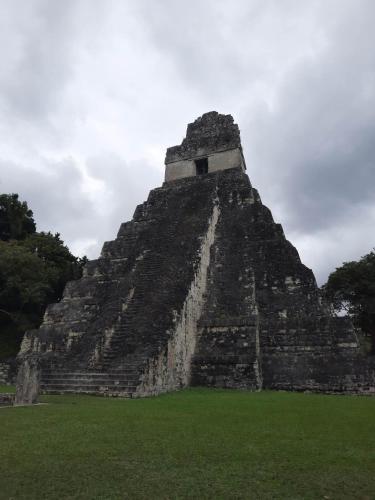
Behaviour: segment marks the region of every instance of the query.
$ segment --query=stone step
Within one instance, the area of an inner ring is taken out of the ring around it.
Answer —
[[[121,343],[125,342],[131,337],[128,333],[128,335],[121,334],[121,338],[118,334],[115,333],[113,337],[111,339],[109,343],[106,347],[107,349],[108,347],[108,346],[113,344],[114,343]]]
[[[134,374],[123,376],[113,377],[109,378],[105,377],[98,377],[76,376],[72,375],[68,376],[53,375],[49,376],[44,376],[42,373],[41,380],[44,383],[50,383],[54,381],[59,383],[63,381],[70,381],[75,382],[79,381],[85,383],[91,383],[102,384],[100,383],[109,384],[116,384],[123,381],[127,383],[129,381],[138,381],[140,376],[139,372]]]
[[[111,346],[125,344],[129,339],[129,335],[122,335],[120,336],[116,337],[111,340]]]
[[[110,379],[117,378],[132,376],[138,374],[138,369],[134,369],[128,370],[124,369],[117,372],[104,372],[106,371],[95,373],[87,372],[65,371],[64,372],[56,370],[54,371],[42,371],[42,377],[57,377],[55,376],[61,377],[86,378],[84,377],[91,378],[106,378]]]
[[[95,390],[87,390],[66,389],[47,389],[42,389],[42,394],[47,395],[75,394],[93,395],[100,396],[115,396],[125,398],[133,398],[134,391],[111,392],[109,391],[103,392]]]
[[[69,374],[73,374],[79,376],[84,376],[86,375],[94,377],[97,376],[99,377],[104,376],[117,376],[138,371],[139,364],[135,364],[131,366],[127,362],[126,366],[122,367],[117,370],[94,371],[84,370],[80,371],[76,370],[67,370],[57,368],[55,369],[45,369],[41,372],[46,375],[53,374],[58,374],[62,375]]]
[[[96,377],[92,378],[88,377],[66,376],[62,377],[63,376],[52,376],[46,377],[42,375],[41,379],[43,383],[51,383],[55,382],[59,383],[63,381],[70,381],[74,383],[78,381],[85,383],[108,384],[116,384],[124,382],[127,383],[130,381],[135,381],[136,383],[139,379],[139,373],[130,376],[126,376],[111,378],[105,378],[107,377],[100,378]]]
[[[63,375],[58,374],[45,376],[46,375],[42,374],[41,379],[42,381],[49,382],[53,380],[62,381],[62,380],[83,381],[96,382],[100,383],[103,381],[110,384],[114,383],[118,381],[138,380],[140,375],[138,372],[132,374],[122,375],[114,377],[100,377],[78,376],[73,374],[67,375]]]
[[[88,384],[86,383],[105,384],[109,385],[121,383],[123,382],[128,383],[128,381],[135,381],[139,380],[138,374],[129,377],[103,378],[80,377],[70,376],[63,377],[59,376],[54,376],[46,377],[42,375],[41,379],[42,383],[62,383],[67,381],[69,383],[81,383]]]
[[[46,376],[42,373],[41,379],[49,381],[50,380],[87,380],[98,381],[104,380],[111,384],[113,381],[122,380],[131,380],[138,379],[140,374],[138,371],[133,373],[121,374],[114,376],[107,377],[104,375],[101,377],[90,377],[89,375],[63,374],[65,375],[57,374],[50,374]]]
[[[113,350],[113,346],[112,345],[112,350],[110,352],[109,350],[102,353],[103,358],[108,358],[112,359],[113,358],[117,358],[119,354],[119,351],[114,349]],[[122,346],[116,345],[116,348],[118,349]],[[129,346],[130,345],[126,346],[128,351],[129,353]]]
[[[131,378],[125,378],[114,380],[102,379],[70,378],[66,378],[44,379],[42,376],[41,380],[41,384],[63,384],[74,385],[78,384],[89,385],[111,385],[115,386],[122,385],[129,385],[129,383],[137,384],[140,377],[129,379]]]
[[[136,392],[136,385],[113,385],[105,384],[101,385],[87,384],[72,384],[74,383],[66,384],[43,384],[42,382],[41,387],[42,391],[46,390],[50,391],[54,390],[59,391],[63,391],[68,390],[78,392],[84,391],[103,392]]]

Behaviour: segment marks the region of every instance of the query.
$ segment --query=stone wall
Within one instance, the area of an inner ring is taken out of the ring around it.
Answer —
[[[180,145],[171,147],[167,149],[165,163],[168,163],[183,160],[187,160],[219,152],[238,148],[242,149],[238,125],[234,123],[232,115],[222,115],[214,111],[204,114],[192,123],[188,124],[187,129],[186,136]]]
[[[166,182],[196,175],[196,169],[195,160],[199,159],[203,157],[208,158],[208,173],[216,172],[215,171],[240,167],[245,171],[246,165],[242,150],[238,125],[234,123],[233,119],[231,115],[220,115],[216,112],[209,112],[188,125],[186,135],[181,144],[167,149],[165,161],[166,166],[165,177]]]
[[[217,172],[215,171],[240,167],[243,171],[246,168],[242,152],[238,147],[234,149],[217,152],[207,155],[208,163],[208,173]],[[167,182],[177,180],[183,178],[197,175],[196,170],[195,159],[190,159],[188,160],[182,160],[166,164],[165,173],[165,181]]]
[[[15,381],[16,371],[15,364],[15,360],[13,361],[8,361],[0,362],[0,385],[12,385]]]

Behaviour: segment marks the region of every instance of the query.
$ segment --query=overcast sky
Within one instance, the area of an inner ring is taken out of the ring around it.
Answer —
[[[313,269],[320,284],[342,261],[357,259],[375,247],[375,1],[371,0],[103,0],[1,0],[0,7],[0,192],[18,192],[34,212],[39,230],[58,232],[74,253],[97,257],[104,241],[115,237],[120,223],[131,218],[136,205],[146,199],[149,191],[163,182],[165,148],[182,142],[187,123],[210,110],[232,114],[240,129],[250,179],[292,243],[296,246],[304,263]]]

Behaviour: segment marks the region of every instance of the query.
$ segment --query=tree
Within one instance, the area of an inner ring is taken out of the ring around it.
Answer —
[[[21,340],[25,331],[39,326],[42,320],[45,309],[49,303],[58,301],[61,297],[67,281],[80,278],[83,266],[88,261],[85,257],[81,259],[74,256],[64,244],[58,233],[54,235],[49,232],[36,232],[32,212],[28,207],[26,202],[19,202],[17,194],[7,195],[0,195],[0,358],[8,357],[17,354]]]
[[[20,240],[31,234],[35,233],[36,227],[33,217],[33,213],[28,207],[27,203],[19,201],[18,194],[0,194],[0,240],[7,241],[13,239]]]
[[[50,285],[53,291],[50,301],[57,301],[61,296],[66,283],[71,280],[80,278],[82,272],[82,268],[87,259],[86,258],[80,259],[71,254],[68,248],[61,239],[59,233],[54,234],[42,232],[35,233],[24,240],[17,243],[35,255],[45,263],[45,268],[48,275]]]
[[[25,311],[40,311],[41,304],[43,304],[52,290],[50,283],[51,279],[45,264],[37,255],[30,252],[26,249],[14,242],[10,243],[0,242],[0,307],[2,311],[14,316]]]
[[[16,354],[24,332],[29,329],[36,327],[39,323],[49,296],[53,293],[45,264],[40,258],[15,242],[8,243],[0,241],[0,342],[1,358]]]
[[[340,311],[345,310],[351,317],[355,326],[361,329],[371,340],[371,354],[375,355],[375,252],[373,251],[364,256],[358,261],[346,262],[332,273],[330,275],[326,284],[323,288],[324,293],[332,305],[335,311]]]

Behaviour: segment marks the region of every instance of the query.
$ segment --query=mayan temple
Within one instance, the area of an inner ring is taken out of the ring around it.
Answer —
[[[165,183],[150,192],[147,201],[137,207],[132,220],[121,225],[116,238],[104,244],[100,258],[87,263],[82,278],[67,285],[61,301],[48,307],[41,328],[25,333],[20,353],[17,396],[18,401],[33,401],[38,393],[87,393],[127,397],[149,396],[193,385],[257,390],[274,389],[372,393],[375,389],[373,362],[361,354],[355,333],[349,319],[332,315],[328,306],[323,303],[312,271],[302,264],[297,251],[285,237],[281,225],[276,223],[247,176],[238,127],[231,116],[210,112],[188,125],[186,136],[181,145],[168,148],[165,161]]]

